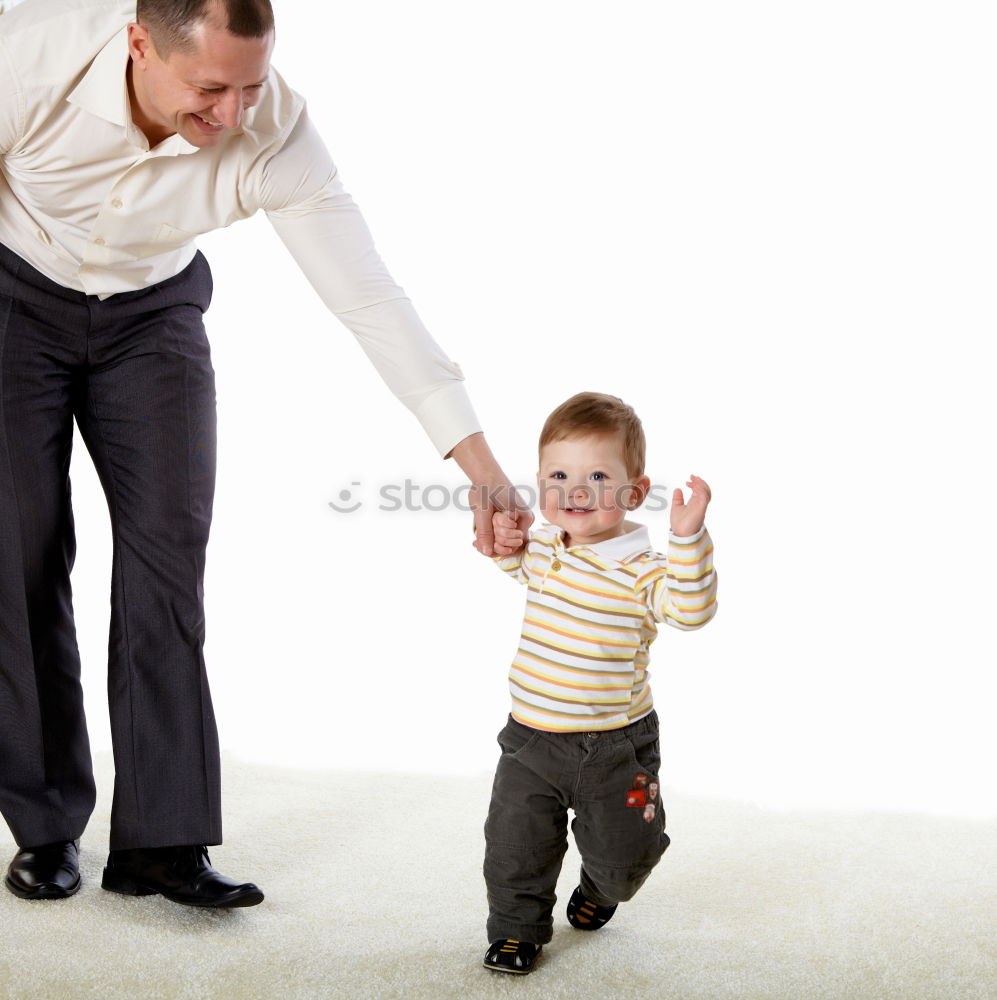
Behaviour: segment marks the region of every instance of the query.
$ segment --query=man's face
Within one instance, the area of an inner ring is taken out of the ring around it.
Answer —
[[[195,147],[213,146],[225,131],[240,126],[244,111],[257,103],[267,78],[274,39],[272,32],[260,39],[234,36],[209,17],[195,27],[190,49],[175,49],[164,60],[158,53],[147,30],[140,24],[129,24],[130,86],[133,119],[153,146],[176,132]]]

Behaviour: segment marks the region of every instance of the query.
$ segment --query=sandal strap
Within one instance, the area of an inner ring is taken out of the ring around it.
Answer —
[[[599,929],[609,921],[617,909],[618,903],[611,906],[602,906],[586,898],[583,894],[580,886],[574,890],[567,907],[567,917],[570,924],[577,929],[590,930]]]

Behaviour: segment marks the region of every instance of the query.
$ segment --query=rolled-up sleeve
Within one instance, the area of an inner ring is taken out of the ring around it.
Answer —
[[[266,163],[261,182],[261,204],[276,231],[327,307],[350,329],[391,391],[417,418],[442,456],[448,454],[459,441],[481,429],[463,384],[463,375],[458,365],[451,361],[426,329],[402,288],[396,284],[377,252],[362,213],[341,184],[335,165],[304,110],[280,151]]]
[[[5,40],[0,36],[0,156],[6,154],[16,142],[23,126],[23,97],[20,85],[13,68]]]

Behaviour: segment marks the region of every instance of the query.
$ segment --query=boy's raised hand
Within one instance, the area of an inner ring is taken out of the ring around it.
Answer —
[[[700,477],[692,475],[686,485],[692,492],[690,499],[686,502],[681,488],[676,488],[673,493],[670,520],[671,531],[679,537],[695,535],[704,524],[706,510],[711,498],[710,486]]]

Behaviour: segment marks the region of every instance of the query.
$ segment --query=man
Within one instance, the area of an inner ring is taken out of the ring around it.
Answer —
[[[137,0],[68,0],[27,0],[0,19],[0,808],[20,848],[8,870],[5,886],[22,899],[69,897],[79,889],[78,842],[95,803],[69,584],[75,548],[68,474],[74,417],[98,471],[110,507],[114,545],[108,687],[116,775],[104,889],[134,895],[158,893],[183,904],[215,907],[252,906],[264,898],[256,884],[228,879],[212,867],[205,847],[221,842],[218,743],[203,659],[202,571],[211,515],[215,461],[214,381],[202,318],[211,296],[210,271],[193,238],[263,210],[329,308],[354,332],[389,386],[416,415],[443,456],[453,456],[477,489],[476,548],[491,555],[493,510],[518,503],[477,425],[457,367],[438,348],[376,254],[369,233],[297,96],[269,66],[275,30],[269,0]]]

